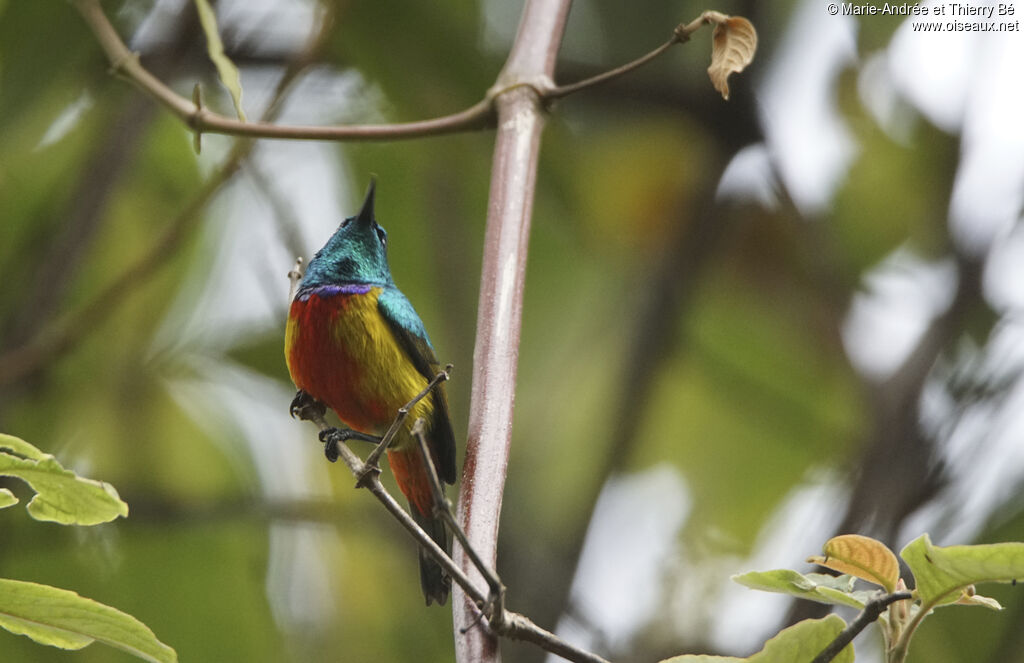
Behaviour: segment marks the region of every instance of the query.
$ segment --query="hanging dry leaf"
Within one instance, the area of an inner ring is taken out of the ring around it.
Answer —
[[[729,17],[714,17],[715,26],[712,37],[713,41],[711,64],[707,70],[713,85],[722,95],[726,101],[729,97],[728,77],[732,73],[739,73],[752,61],[757,45],[757,33],[751,22],[745,18],[739,16]]]

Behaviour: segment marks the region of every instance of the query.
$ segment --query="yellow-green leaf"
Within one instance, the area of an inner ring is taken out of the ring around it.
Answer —
[[[825,557],[816,556],[809,558],[808,562],[818,564],[842,573],[849,574],[881,586],[889,593],[893,592],[899,579],[899,563],[894,553],[881,542],[866,536],[852,534],[838,536],[829,540],[824,547]]]
[[[0,450],[5,449],[12,451],[16,454],[32,460],[42,460],[50,456],[29,443],[17,437],[8,434],[0,433]]]
[[[1024,577],[1024,543],[1018,542],[978,545],[963,545],[944,547],[935,546],[925,533],[907,545],[900,553],[913,573],[916,583],[916,590],[924,605],[935,605],[956,602],[968,586],[985,582],[1009,582]]]
[[[747,658],[725,657],[698,655],[684,655],[666,659],[661,663],[810,663],[846,626],[844,621],[836,615],[830,615],[824,618],[804,620],[784,630],[766,642],[764,648],[759,652]],[[852,663],[854,656],[852,645],[848,645],[832,660],[837,663]]]
[[[132,616],[67,590],[34,583],[5,579],[0,579],[0,627],[13,633],[26,636],[39,643],[65,649],[76,650],[98,641],[127,652],[151,663],[172,663],[178,660],[174,649],[160,642],[149,628]]]
[[[220,37],[215,13],[207,0],[194,0],[198,12],[201,24],[207,39],[208,55],[216,67],[221,81],[230,93],[238,116],[240,120],[246,121],[246,117],[242,107],[242,89],[239,71],[235,65],[224,52],[223,44]]]
[[[0,488],[0,508],[8,507],[17,504],[18,500],[11,491],[5,488]]]
[[[27,508],[30,515],[37,520],[78,525],[93,525],[110,521],[120,516],[128,516],[128,506],[119,497],[114,487],[106,483],[80,477],[72,471],[64,469],[54,457],[41,451],[27,442],[13,436],[0,434],[0,476],[16,477],[28,483],[36,493]],[[17,501],[12,494],[8,493],[9,497],[0,496],[0,505],[9,506]]]

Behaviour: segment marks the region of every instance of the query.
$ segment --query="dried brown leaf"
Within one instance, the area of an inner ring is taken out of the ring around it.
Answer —
[[[824,546],[825,557],[817,556],[809,558],[808,562],[818,564],[842,573],[851,575],[884,587],[890,593],[895,590],[899,577],[899,563],[894,553],[880,541],[864,536],[851,534],[838,536],[831,539]]]
[[[757,33],[752,23],[744,17],[738,16],[729,17],[723,16],[713,18],[715,25],[712,37],[713,41],[711,64],[707,70],[713,85],[727,101],[729,97],[729,89],[727,81],[730,74],[741,72],[753,59],[757,45]]]

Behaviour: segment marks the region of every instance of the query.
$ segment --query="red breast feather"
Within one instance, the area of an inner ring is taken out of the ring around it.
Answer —
[[[382,435],[402,407],[426,386],[427,380],[416,371],[378,310],[377,299],[381,289],[373,287],[364,294],[340,293],[322,297],[314,293],[305,298],[296,298],[291,307],[286,335],[286,359],[295,385],[332,408],[345,423],[356,430],[375,435]],[[421,400],[408,418],[409,426],[420,416],[430,422],[433,409],[432,397]],[[412,449],[412,439],[407,435],[401,435],[393,449]]]

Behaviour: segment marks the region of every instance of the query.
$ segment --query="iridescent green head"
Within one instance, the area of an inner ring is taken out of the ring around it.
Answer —
[[[311,259],[300,286],[304,290],[329,285],[356,284],[393,285],[386,254],[387,232],[375,221],[374,210],[375,180],[371,180],[362,208],[358,215],[345,219],[328,241]]]

